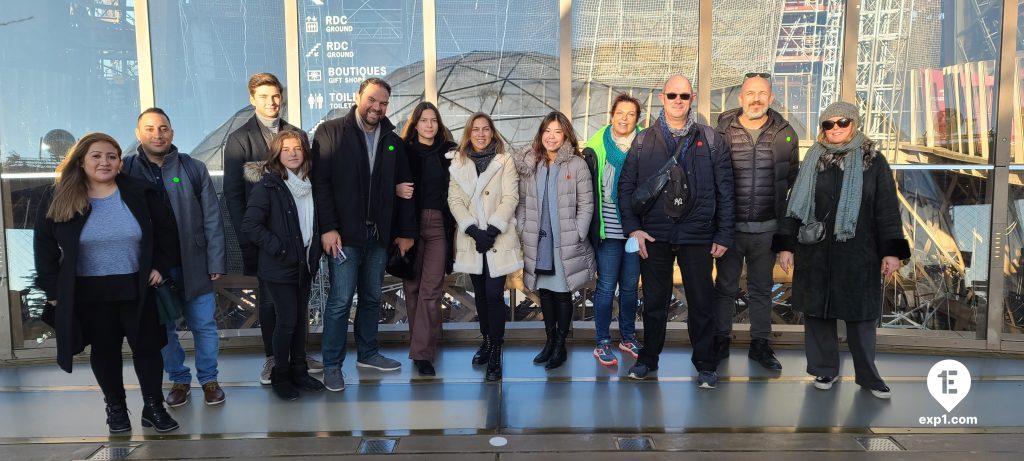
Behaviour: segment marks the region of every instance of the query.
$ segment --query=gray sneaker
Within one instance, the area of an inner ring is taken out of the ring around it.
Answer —
[[[273,356],[271,356],[266,358],[265,362],[262,369],[260,373],[260,383],[263,385],[271,385],[271,376],[272,370],[275,365],[275,361]]]
[[[716,371],[699,371],[697,379],[698,387],[704,389],[716,389],[718,381],[718,376]]]
[[[322,362],[315,359],[311,356],[307,354],[306,361],[309,374],[310,373],[317,374],[323,372],[324,366]]]
[[[377,354],[365,360],[357,361],[357,367],[372,368],[382,371],[392,371],[399,370],[401,366],[401,363],[395,360],[386,357],[380,354]]]
[[[344,375],[340,367],[324,368],[323,384],[325,388],[330,391],[336,392],[343,391],[345,388]]]

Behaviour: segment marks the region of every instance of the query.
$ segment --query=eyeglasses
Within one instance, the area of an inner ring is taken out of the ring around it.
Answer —
[[[745,74],[745,78],[760,77],[766,79],[770,79],[771,77],[771,73],[763,72],[749,72]]]
[[[823,131],[827,131],[831,130],[837,126],[840,128],[846,128],[850,126],[853,120],[845,117],[835,121],[828,120],[821,122],[821,127]]]
[[[675,100],[678,96],[682,100],[686,101],[691,99],[692,93],[664,93],[665,97],[669,100]]]

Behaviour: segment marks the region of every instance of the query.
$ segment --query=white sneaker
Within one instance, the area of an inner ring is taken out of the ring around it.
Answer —
[[[275,365],[274,356],[266,357],[266,360],[260,373],[260,383],[263,385],[271,385],[271,376],[272,370]]]

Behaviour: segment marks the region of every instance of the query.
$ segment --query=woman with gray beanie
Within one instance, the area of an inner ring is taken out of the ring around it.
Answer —
[[[880,376],[874,364],[877,322],[881,314],[881,283],[898,270],[901,260],[910,258],[910,248],[904,237],[894,178],[888,163],[875,144],[860,131],[859,111],[854,104],[837,102],[828,106],[820,116],[820,130],[815,144],[808,150],[791,193],[786,216],[773,240],[772,249],[779,252],[779,263],[784,272],[793,269],[792,305],[804,314],[807,372],[815,377],[814,386],[822,390],[829,390],[839,377],[839,351],[836,319],[846,322],[849,346],[854,362],[856,383],[880,399],[890,399],[891,391]]]

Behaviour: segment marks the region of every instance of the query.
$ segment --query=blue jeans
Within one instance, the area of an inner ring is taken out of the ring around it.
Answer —
[[[192,333],[194,341],[196,374],[200,385],[218,380],[218,370],[219,338],[214,316],[215,302],[214,294],[210,292],[184,302],[184,319]],[[190,369],[185,365],[185,352],[179,341],[176,325],[173,323],[166,326],[168,341],[161,351],[163,358],[164,370],[173,384],[189,384],[192,380]],[[171,278],[177,281],[182,280],[180,267],[171,270]]]
[[[339,264],[334,258],[330,258],[330,291],[324,307],[322,345],[324,367],[342,367],[346,351],[348,323],[354,294],[358,291],[358,301],[354,325],[354,335],[357,346],[357,359],[361,361],[377,355],[379,350],[377,337],[380,314],[380,300],[387,259],[387,250],[379,244],[377,235],[369,235],[363,247],[345,246],[343,250],[347,259]]]
[[[613,299],[618,285],[619,297],[619,328],[621,339],[625,341],[635,340],[635,323],[638,304],[638,285],[640,273],[640,262],[639,253],[625,253],[625,239],[608,239],[601,240],[596,253],[598,270],[598,279],[594,299],[594,314],[596,329],[596,336],[598,343],[606,343],[611,341],[610,328]]]

